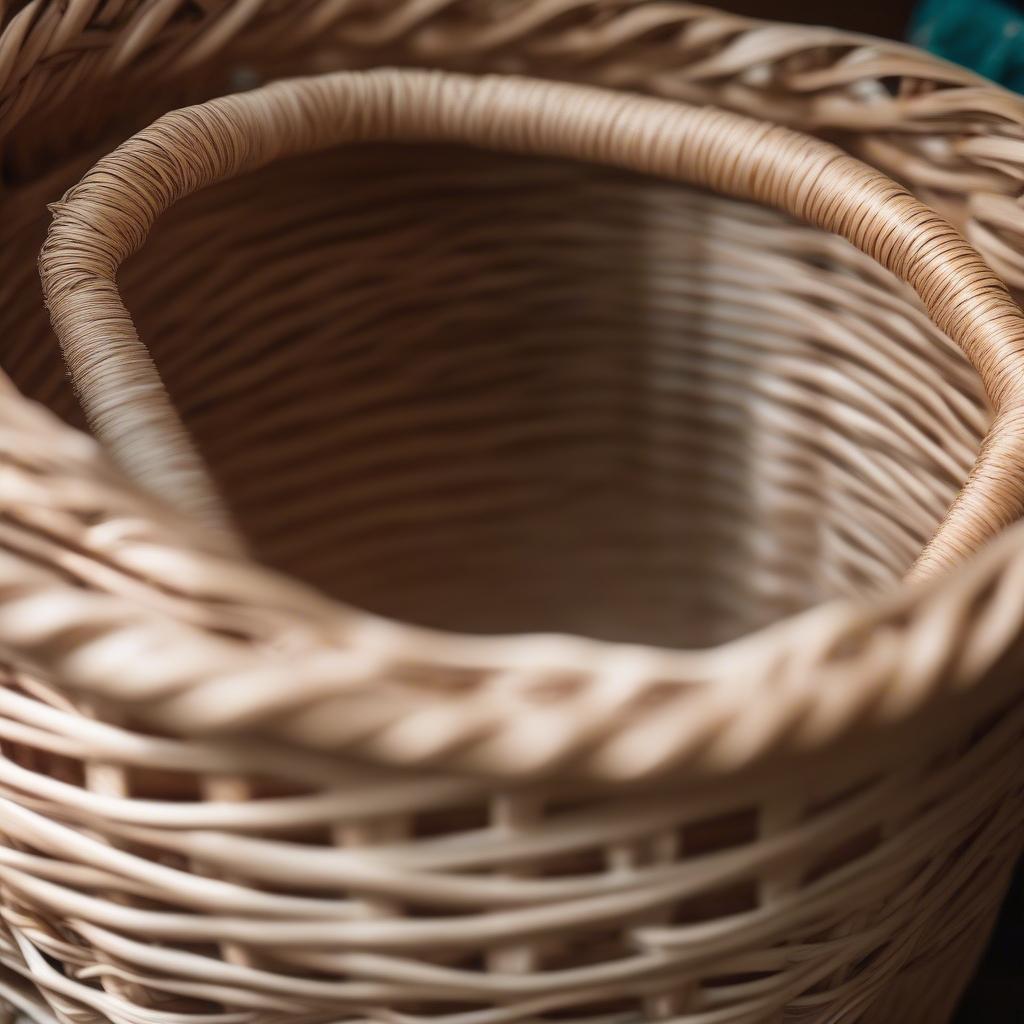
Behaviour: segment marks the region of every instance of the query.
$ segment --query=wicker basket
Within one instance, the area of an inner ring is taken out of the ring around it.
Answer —
[[[36,1020],[125,1024],[326,1024],[340,1020],[490,1022],[675,1020],[689,1024],[791,1020],[931,1024],[947,1020],[985,938],[1021,840],[1020,671],[1024,586],[1019,527],[979,550],[1020,514],[1020,315],[990,271],[932,208],[955,220],[1008,285],[1024,284],[1018,189],[1024,102],[910,49],[821,30],[769,27],[686,5],[590,2],[321,3],[31,4],[9,18],[8,147],[4,362],[22,391],[76,418],[32,273],[44,208],[122,134],[163,109],[281,73],[384,64],[514,72],[618,86],[620,94],[536,81],[378,72],[280,84],[168,116],[101,161],[62,201],[42,262],[47,301],[98,445],[8,389],[2,412],[0,795],[3,995]],[[910,186],[918,199],[836,149],[778,124],[822,134]],[[776,124],[632,96],[631,91],[729,108]]]

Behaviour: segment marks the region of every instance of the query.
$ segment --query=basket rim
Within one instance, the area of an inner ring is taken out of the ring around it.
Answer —
[[[304,611],[320,630],[321,642],[300,641],[285,652],[247,649],[196,626],[107,602],[111,622],[104,637],[61,659],[59,677],[87,693],[130,704],[145,717],[181,733],[203,735],[247,730],[398,766],[423,766],[515,777],[564,770],[606,780],[636,779],[683,768],[729,772],[780,751],[820,749],[844,733],[906,719],[939,693],[976,684],[1009,643],[1016,623],[1005,614],[1020,572],[1001,544],[935,584],[901,588],[882,601],[832,601],[716,648],[686,651],[552,634],[482,637],[424,629],[377,617],[313,594],[261,567],[244,565],[230,549],[218,557],[203,549],[172,554],[245,604]],[[219,120],[272,96],[294,117],[292,81],[167,115],[137,137],[156,139],[171,126],[195,131],[198,110]],[[303,83],[402,74],[422,83],[453,79],[440,73],[384,71],[323,76]],[[74,188],[56,211],[56,224],[76,222],[81,212]],[[622,107],[676,108],[676,104],[611,93]],[[54,231],[40,261],[53,309],[52,259]],[[126,243],[103,235],[111,273]],[[134,139],[98,165],[100,177],[137,144]],[[970,646],[953,626],[970,616],[976,624]],[[138,663],[140,650],[163,662],[158,669]],[[587,87],[526,83],[525,88],[583,90]],[[161,203],[155,201],[144,216],[156,219]],[[310,128],[298,117],[300,138]],[[129,235],[141,245],[145,231]]]
[[[931,319],[962,351],[980,377],[995,414],[969,477],[909,575],[914,579],[950,567],[1024,513],[1024,437],[1024,317],[1003,284],[955,229],[891,179],[828,143],[774,124],[723,111],[589,87],[511,76],[468,76],[439,71],[377,69],[282,80],[247,93],[230,95],[165,115],[102,159],[50,209],[53,217],[39,260],[44,299],[90,427],[131,477],[165,501],[194,515],[222,535],[229,550],[244,551],[210,474],[174,406],[117,290],[116,272],[126,257],[141,248],[157,218],[185,196],[288,157],[366,141],[443,141],[526,155],[552,156],[620,167],[648,176],[689,183],[777,209],[844,238],[915,289]]]
[[[1015,526],[945,576],[901,585],[875,602],[844,599],[823,603],[714,648],[691,650],[635,645],[554,633],[460,636],[385,619],[336,602],[275,571],[211,549],[201,528],[155,504],[112,470],[96,482],[106,460],[98,446],[44,414],[36,423],[40,438],[59,440],[85,458],[64,460],[63,484],[88,487],[129,517],[144,517],[144,532],[119,545],[119,555],[129,567],[158,570],[161,587],[216,606],[239,604],[255,609],[257,625],[283,620],[303,625],[261,647],[220,634],[209,607],[189,619],[124,594],[69,587],[50,572],[7,552],[0,554],[0,637],[17,664],[58,681],[74,693],[182,738],[259,736],[384,767],[457,773],[509,781],[562,774],[603,783],[636,782],[669,775],[727,776],[779,757],[813,755],[847,738],[884,734],[939,704],[954,708],[989,680],[988,674],[1018,639],[1024,612],[1024,523]],[[345,645],[357,634],[366,651],[387,649],[401,668],[381,676],[372,657],[356,657]],[[589,670],[587,686],[561,687]],[[385,719],[365,714],[368,701]]]

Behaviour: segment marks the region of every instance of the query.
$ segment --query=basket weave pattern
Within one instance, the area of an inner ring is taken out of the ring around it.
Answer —
[[[956,273],[923,278],[872,231],[868,252],[777,212],[650,178],[665,165],[566,164],[550,146],[512,145],[520,157],[455,148],[467,137],[430,123],[426,143],[330,150],[320,125],[299,159],[248,150],[259,117],[224,151],[225,124],[261,101],[238,98],[170,117],[100,164],[62,203],[42,264],[48,302],[101,448],[6,388],[2,425],[0,792],[3,993],[41,1022],[324,1024],[342,1019],[514,1022],[940,1021],[947,1017],[982,945],[1020,841],[1020,635],[1024,573],[1017,530],[971,555],[1019,513],[1019,495],[983,468],[1015,457],[1017,311],[965,248]],[[1021,101],[908,48],[817,30],[762,25],[688,5],[585,2],[26,4],[6,13],[3,123],[18,178],[5,197],[4,364],[22,391],[75,418],[34,273],[48,204],[153,110],[227,91],[226,66],[262,76],[381,64],[539,74],[719,106],[833,138],[952,219],[1011,288],[1024,284],[1019,227]],[[148,378],[126,441],[115,437],[131,402],[107,408],[104,389],[138,352],[134,328],[118,326],[75,348],[113,301],[132,316],[174,403]],[[155,83],[124,126],[93,110],[50,144],[43,117],[131,85]],[[239,557],[241,549],[364,608],[464,633],[418,630],[341,605]],[[865,224],[717,180],[719,189],[773,203],[854,239]],[[944,517],[987,437],[966,529]],[[487,639],[470,633],[552,627],[646,646],[559,635]],[[170,199],[267,159],[279,161],[191,196],[157,220]],[[174,165],[154,174],[145,140],[162,139]],[[918,572],[932,583],[895,586],[940,527]],[[663,106],[620,99],[621,124]],[[556,139],[589,108],[575,91]],[[119,205],[126,218],[96,248],[95,235]],[[202,164],[203,116],[221,160]],[[514,110],[483,124],[497,142]],[[147,427],[164,448],[130,445]],[[960,240],[929,233],[941,253]]]

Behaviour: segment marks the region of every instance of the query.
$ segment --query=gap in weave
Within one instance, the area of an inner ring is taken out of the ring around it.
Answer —
[[[618,1024],[637,1020],[638,1005],[636,1000],[619,998],[586,1003],[548,1012],[538,1016],[538,1021],[562,1021],[587,1022],[592,1021],[596,1024]]]
[[[721,886],[686,900],[675,905],[671,913],[671,923],[675,925],[691,925],[728,917],[757,909],[759,902],[757,881],[745,880]]]
[[[831,848],[808,867],[804,875],[804,883],[809,885],[872,853],[882,842],[883,834],[880,826],[872,825],[845,839]]]

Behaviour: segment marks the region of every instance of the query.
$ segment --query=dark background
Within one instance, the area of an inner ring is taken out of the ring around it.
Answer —
[[[1024,1019],[1024,868],[1018,870],[1017,878],[1005,904],[1001,920],[973,985],[968,993],[954,1024],[1020,1024]]]
[[[893,2],[878,2],[874,0],[849,0],[837,2],[798,0],[728,0],[722,3],[712,3],[708,5],[742,14],[779,21],[791,21],[828,25],[865,33],[903,39],[914,4],[900,0]]]
[[[977,976],[965,999],[955,1024],[1024,1024],[1024,867],[1022,867],[1006,902],[1001,919]],[[830,25],[864,33],[904,39],[914,4],[907,2],[865,2],[828,3],[803,0],[729,0],[714,6],[748,15],[780,21],[793,21]]]

